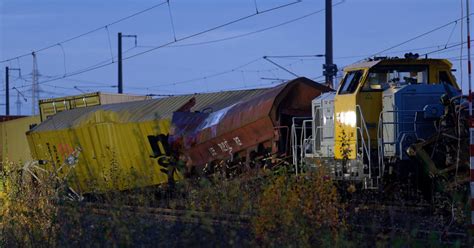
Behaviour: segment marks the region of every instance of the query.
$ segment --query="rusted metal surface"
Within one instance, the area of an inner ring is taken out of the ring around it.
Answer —
[[[190,164],[200,167],[209,162],[222,159],[232,159],[239,153],[246,157],[247,149],[256,147],[263,143],[271,144],[279,138],[278,131],[282,126],[289,126],[288,119],[291,117],[311,115],[311,100],[330,89],[306,78],[298,78],[289,82],[267,90],[249,99],[238,102],[220,110],[208,114],[184,113],[175,113],[172,123],[176,129],[173,136],[175,143],[179,141],[184,152],[190,159]],[[286,122],[281,115],[287,115]]]

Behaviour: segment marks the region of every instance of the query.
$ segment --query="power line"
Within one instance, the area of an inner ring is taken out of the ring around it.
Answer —
[[[271,60],[266,56],[265,56],[262,58],[269,62],[281,69],[287,72],[296,77],[298,77],[300,76],[296,74],[286,68],[275,62]]]
[[[466,42],[462,42],[457,44],[452,45],[443,47],[443,48],[431,51],[424,54],[421,55],[427,55],[440,52],[442,51],[451,49],[456,47],[461,46],[467,43],[467,40]],[[473,41],[472,39],[471,41]]]
[[[261,29],[238,35],[231,36],[223,38],[211,40],[200,42],[191,43],[174,45],[169,47],[181,47],[196,46],[216,43],[231,40],[245,37],[260,33],[280,27],[290,24],[309,17],[315,15],[324,11],[326,9],[321,9],[304,15],[297,18],[291,19],[287,21],[271,26]],[[336,6],[345,2],[345,0],[337,3],[332,6]],[[153,47],[151,46],[140,46],[143,47]]]
[[[184,80],[172,83],[166,84],[162,84],[156,87],[171,86],[180,85],[178,84],[183,84],[200,80],[204,80],[222,75],[229,73],[234,72],[241,68],[245,67],[260,60],[262,58],[256,58],[258,59],[254,59],[243,64],[228,70],[226,70],[216,73],[200,77]],[[155,87],[150,87],[150,88],[154,88]]]
[[[373,54],[373,55],[369,56],[372,57],[381,54],[385,52],[393,49],[397,47],[399,47],[412,41],[422,37],[439,30],[444,28],[452,24],[454,24],[461,20],[465,19],[467,17],[461,17],[461,18],[454,20],[442,25],[432,29],[428,31],[414,37],[402,42],[392,46],[388,48]],[[472,13],[468,15],[472,15]]]
[[[237,23],[265,13],[274,11],[283,8],[296,4],[301,2],[303,0],[296,0],[296,1],[281,5],[262,11],[239,18],[220,25],[201,31],[178,39],[174,41],[169,42],[165,44],[160,45],[139,53],[129,56],[123,59],[128,59],[145,54],[164,47],[168,46],[172,44],[198,36],[218,29]]]
[[[271,58],[298,58],[315,57],[323,57],[326,55],[322,54],[317,54],[315,55],[288,55],[272,56],[266,56],[264,57]]]
[[[221,28],[227,26],[237,23],[255,16],[274,11],[296,4],[301,2],[303,0],[298,0],[285,4],[284,4],[262,11],[239,18],[199,32],[180,38],[175,41],[172,41],[152,48],[123,58],[123,60],[127,60],[156,50],[170,45],[176,43],[216,30]],[[69,73],[60,77],[49,79],[38,83],[41,84],[46,83],[58,80],[67,77],[73,76],[87,72],[99,69],[107,66],[113,64],[113,62],[108,62],[107,64],[104,60],[104,63],[89,67],[88,68]]]
[[[446,44],[442,44],[430,46],[400,50],[394,51],[392,51],[384,54],[395,54],[405,52],[409,52],[429,49],[430,48],[439,48],[440,50],[449,49],[449,48],[459,46],[468,42],[463,42],[461,45],[461,42],[454,42],[452,43]],[[287,59],[292,60],[319,60],[319,59],[324,57],[324,55],[322,54],[310,54],[308,55],[278,55],[266,56],[269,58]],[[364,55],[357,55],[343,56],[333,57],[336,59],[343,59],[360,58],[364,58],[369,57],[372,55],[370,54],[366,54]],[[302,58],[310,58],[308,59],[300,59]],[[444,47],[447,46],[447,48]]]
[[[63,44],[82,37],[90,34],[105,28],[106,30],[108,26],[111,26],[129,19],[154,9],[167,3],[169,1],[164,1],[147,8],[130,15],[119,19],[110,23],[91,30],[86,32],[67,39],[60,42],[57,42],[51,45],[38,49],[34,51],[33,52],[37,53],[54,47],[58,45],[59,44]],[[26,56],[30,56],[32,52],[29,52],[24,54],[14,57],[0,61],[0,63],[3,63],[8,62],[12,60],[21,58]]]
[[[282,69],[278,68],[267,69],[253,70],[238,70],[245,67],[253,63],[261,60],[261,58],[257,58],[246,63],[233,68],[204,76],[179,81],[172,83],[165,84],[161,84],[157,86],[143,87],[128,87],[131,89],[146,90],[153,89],[159,87],[161,88],[167,86],[173,86],[181,84],[191,83],[193,82],[205,80],[227,74],[235,72],[250,73],[257,73],[266,72],[279,71]],[[299,62],[297,62],[293,63],[285,64],[285,66],[289,66],[297,64]]]
[[[172,86],[182,84],[194,82],[208,79],[234,72],[258,73],[265,72],[278,71],[282,69],[278,68],[267,69],[253,70],[238,70],[259,60],[259,59],[252,60],[244,64],[231,69],[226,70],[216,73],[200,77],[193,78],[179,81],[174,83],[162,84],[156,87]],[[100,85],[104,88],[113,87],[113,85],[105,83],[93,82],[88,80],[68,78],[64,78],[65,80],[72,81],[80,83],[87,83]],[[268,56],[267,57],[277,58],[284,59],[292,59],[302,57],[318,57],[321,55],[315,54],[311,55],[290,55]],[[395,53],[409,51],[421,50],[429,48],[435,48],[444,46],[444,44],[415,48],[390,52],[391,53]],[[339,59],[344,58],[353,58],[364,57],[368,55],[354,55],[356,56],[351,56],[335,57]],[[152,89],[155,87],[131,87],[131,89],[146,90]],[[457,43],[453,42],[451,46],[447,48],[462,45],[458,41]],[[286,67],[296,64],[297,63],[291,63],[289,64],[285,64]],[[42,77],[53,78],[52,76],[44,76]],[[303,62],[302,58],[297,60]],[[22,80],[27,81],[23,76]],[[29,85],[23,85],[22,87],[26,87]],[[47,85],[51,87],[56,87],[51,85]],[[90,86],[89,88],[94,88],[94,86]],[[315,80],[319,78],[311,78]],[[14,80],[20,79],[19,77]],[[64,88],[67,89],[72,89],[70,88]],[[439,50],[446,49],[444,48]]]
[[[116,63],[114,62],[110,62],[109,63],[110,59],[106,59],[106,60],[101,61],[93,65],[83,68],[72,73],[69,73],[65,75],[61,74],[60,75],[46,76],[42,76],[50,79],[43,81],[39,82],[39,84],[41,84],[67,78],[76,75],[80,74],[97,69]],[[124,55],[137,47],[133,47],[123,52]],[[28,85],[23,85],[16,87],[19,88],[23,88],[31,86],[31,84],[26,84]],[[27,80],[23,79],[25,78],[19,78],[26,82]],[[116,57],[111,57],[114,58]]]
[[[171,8],[170,2],[171,1],[167,0],[167,3],[169,15],[171,25],[173,33],[173,36],[175,41],[177,40],[176,35],[175,27],[172,13]]]

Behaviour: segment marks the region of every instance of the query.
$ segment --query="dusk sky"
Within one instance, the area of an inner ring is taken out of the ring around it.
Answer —
[[[133,38],[123,38],[124,57],[132,56],[174,40],[168,4],[162,5],[126,20],[65,43],[61,42],[75,36],[98,28],[162,2],[158,0],[67,0],[2,0],[0,4],[0,60],[14,59],[0,64],[1,83],[0,104],[4,104],[4,67],[21,68],[22,78],[18,78],[18,71],[11,72],[11,87],[18,87],[26,96],[29,102],[23,103],[22,114],[28,114],[31,110],[31,85],[32,56],[15,57],[50,45],[59,44],[51,48],[37,53],[41,97],[46,98],[97,91],[117,92],[117,63],[91,71],[68,77],[60,78],[92,66],[106,64],[117,60],[117,33],[121,31],[125,35],[139,35],[136,48]],[[269,79],[291,79],[295,77],[265,61],[262,56],[324,54],[325,49],[324,28],[324,11],[276,28],[248,35],[252,32],[272,27],[324,9],[324,0],[304,0],[299,3],[261,14],[219,29],[187,39],[124,61],[124,92],[136,94],[178,94],[219,91],[223,90],[272,86],[279,82]],[[334,7],[334,60],[339,68],[379,52],[462,17],[461,0],[347,0]],[[256,13],[256,5],[260,12],[288,3],[293,0],[171,0],[170,5],[177,39]],[[409,51],[421,54],[453,45],[466,40],[465,21],[462,34],[460,20],[427,35],[385,52],[381,55],[400,56]],[[274,58],[272,60],[298,75],[321,81],[323,58]],[[467,61],[461,59],[464,73],[461,81],[460,45],[428,56],[451,59],[458,81],[467,90]],[[11,91],[11,113],[16,114],[15,102],[17,95],[16,91]],[[0,106],[0,114],[4,114],[4,106]],[[465,46],[463,52],[465,58],[467,53]]]

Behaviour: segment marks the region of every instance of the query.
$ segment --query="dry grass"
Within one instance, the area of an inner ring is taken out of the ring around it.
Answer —
[[[40,173],[37,172],[35,163],[27,163],[23,165],[15,163],[4,163],[2,176],[3,193],[1,209],[0,226],[1,230],[2,244],[5,247],[29,247],[36,246],[52,247],[56,246],[56,235],[58,227],[56,221],[57,213],[58,209],[56,204],[62,191],[61,185],[64,185],[56,176],[44,171]]]
[[[4,168],[3,186],[4,192],[0,220],[1,233],[0,247],[58,247],[66,245],[81,246],[95,242],[99,245],[112,246],[128,246],[135,245],[152,246],[156,245],[171,246],[189,245],[198,240],[221,246],[306,247],[354,247],[365,243],[363,235],[346,234],[352,228],[344,221],[345,208],[332,181],[323,172],[314,172],[296,177],[283,169],[275,173],[271,171],[255,170],[247,172],[236,178],[228,179],[222,174],[216,173],[209,177],[182,181],[176,185],[176,191],[172,193],[168,192],[165,187],[142,189],[130,192],[111,192],[105,195],[100,195],[95,201],[104,202],[118,206],[157,206],[210,212],[216,215],[231,213],[250,217],[250,224],[244,229],[235,229],[223,230],[223,226],[217,227],[204,220],[199,225],[181,226],[163,222],[155,222],[143,218],[143,215],[129,216],[119,211],[110,212],[110,216],[99,217],[89,213],[74,202],[68,201],[66,180],[61,180],[55,175],[35,168],[35,164],[21,165],[10,163]],[[391,244],[386,240],[382,240],[380,244]],[[395,240],[397,244],[408,244],[399,240]],[[64,208],[64,202],[69,202],[68,207]],[[411,240],[409,234],[403,240]]]

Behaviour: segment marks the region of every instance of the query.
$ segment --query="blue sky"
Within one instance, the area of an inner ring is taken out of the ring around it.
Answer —
[[[262,78],[291,79],[293,76],[262,59],[263,56],[324,54],[324,12],[281,27],[241,38],[201,45],[185,46],[180,45],[232,37],[272,26],[324,8],[324,0],[304,0],[300,3],[274,11],[265,13],[217,30],[124,61],[124,92],[138,94],[179,94],[270,86],[276,82]],[[334,25],[334,49],[335,63],[340,67],[349,64],[461,17],[461,0],[347,0],[333,9]],[[161,0],[3,0],[0,4],[0,60],[11,58],[67,39],[74,36],[105,25],[123,17],[157,4]],[[124,58],[174,40],[167,4],[127,20],[97,31],[83,37],[38,53],[38,65],[41,75],[40,82],[79,70],[104,61],[110,62],[117,51],[117,32],[138,35],[138,47],[134,46],[133,39],[124,39]],[[256,12],[254,0],[170,0],[177,39]],[[113,64],[93,71],[42,84],[41,98],[46,98],[81,93],[74,86],[85,92],[96,91],[116,92],[117,66]],[[458,22],[385,53],[382,55],[401,56],[408,51],[424,53],[461,41],[461,23]],[[16,72],[12,72],[11,86],[19,87],[26,97],[32,97],[28,86],[32,67],[32,57],[28,56],[0,64],[0,85],[4,90],[4,66],[21,67],[23,79],[16,79]],[[314,78],[321,75],[324,58],[273,59],[298,75]],[[450,58],[457,70],[456,75],[460,83],[460,47],[429,55],[435,57]],[[291,0],[256,0],[260,11],[293,1]],[[16,114],[16,92],[11,92],[11,113]],[[238,67],[251,61],[255,61],[244,67],[218,76],[206,77]],[[28,114],[31,110],[31,102],[23,103],[22,114]],[[466,64],[463,60],[463,86],[467,89]],[[3,90],[0,94],[0,104],[4,103]],[[4,114],[4,107],[0,105],[0,114]]]

